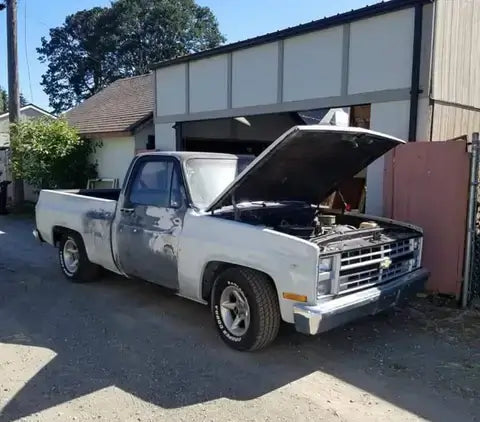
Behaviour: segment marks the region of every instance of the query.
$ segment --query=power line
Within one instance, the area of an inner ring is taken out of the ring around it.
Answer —
[[[31,102],[34,103],[33,93],[31,81],[31,77],[30,70],[28,54],[27,43],[27,0],[24,0],[24,44],[25,54],[27,69],[28,79],[29,83],[30,97]]]

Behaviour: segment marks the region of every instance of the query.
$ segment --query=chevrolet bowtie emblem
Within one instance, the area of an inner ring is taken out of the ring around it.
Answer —
[[[379,266],[381,270],[382,269],[387,269],[391,266],[392,262],[392,261],[389,257],[385,258],[381,261]]]

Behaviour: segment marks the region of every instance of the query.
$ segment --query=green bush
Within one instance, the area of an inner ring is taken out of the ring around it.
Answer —
[[[33,119],[23,121],[13,126],[11,141],[11,153],[12,167],[14,175],[37,188],[63,189],[84,188],[89,178],[97,177],[96,163],[91,163],[91,154],[95,152],[97,145],[94,141],[83,140],[71,126],[63,119]]]

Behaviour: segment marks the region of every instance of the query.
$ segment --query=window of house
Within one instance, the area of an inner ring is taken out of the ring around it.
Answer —
[[[155,136],[153,135],[148,135],[147,139],[146,148],[148,150],[154,150],[155,148]]]
[[[350,126],[363,128],[366,129],[370,129],[371,105],[369,104],[362,105],[356,105],[351,107],[350,114]]]

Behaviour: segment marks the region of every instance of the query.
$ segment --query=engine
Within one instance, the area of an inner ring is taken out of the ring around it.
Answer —
[[[314,218],[311,225],[305,225],[291,224],[288,220],[284,219],[280,222],[280,225],[275,229],[281,232],[306,239],[331,234],[343,234],[353,230],[373,228],[379,227],[376,222],[363,222],[357,227],[345,224],[337,224],[337,216],[332,214],[324,214],[318,213]]]

